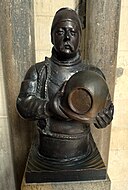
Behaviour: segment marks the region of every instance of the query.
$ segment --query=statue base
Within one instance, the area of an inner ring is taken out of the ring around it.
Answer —
[[[55,162],[55,160],[50,161],[46,158],[39,154],[38,149],[38,145],[34,144],[33,144],[29,155],[25,173],[25,179],[26,183],[38,183],[57,182],[61,182],[80,181],[101,180],[105,180],[106,178],[106,168],[104,164],[100,154],[95,144],[95,148],[90,155],[89,154],[86,158],[82,158],[81,161],[76,164],[73,165],[73,162],[66,163],[67,165],[61,161],[62,162]]]
[[[25,182],[25,180],[23,177],[23,181],[21,186],[21,190],[72,190],[70,189],[75,190],[84,190],[82,189],[87,190],[110,190],[111,188],[111,182],[109,178],[108,179],[108,175],[106,179],[106,180],[91,181],[75,182],[68,182],[54,183],[56,182],[51,183],[47,183],[39,184],[41,183],[36,184],[38,183],[32,184],[34,183],[29,183],[29,184]]]

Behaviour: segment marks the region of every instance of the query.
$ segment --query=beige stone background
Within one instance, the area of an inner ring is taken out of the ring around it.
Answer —
[[[128,147],[128,143],[127,139],[128,135],[128,106],[127,108],[128,100],[128,39],[127,35],[128,25],[128,0],[121,0],[121,15],[120,22],[119,43],[118,52],[116,81],[114,98],[115,112],[114,119],[112,125],[112,129],[111,138],[109,159],[108,170],[109,175],[112,182],[112,190],[128,190]],[[34,16],[35,20],[35,39],[36,57],[36,61],[38,62],[44,59],[45,56],[50,56],[51,52],[50,33],[49,33],[52,20],[54,14],[58,9],[58,8],[67,6],[73,8],[77,5],[77,0],[68,0],[64,1],[60,0],[54,1],[56,0],[34,0],[35,6],[34,5],[35,10]],[[4,90],[3,77],[2,64],[0,60],[0,140],[0,147],[4,147],[5,151],[3,153],[3,149],[0,149],[0,174],[2,177],[2,172],[4,172],[2,166],[7,165],[11,162],[11,151],[8,150],[10,140],[9,137],[7,117],[5,95]],[[14,177],[13,179],[13,168],[9,171],[12,171],[9,175],[13,184]],[[6,160],[3,158],[6,157]],[[6,139],[6,141],[3,140]]]
[[[112,190],[128,190],[128,37],[127,33],[128,29],[128,0],[121,0],[121,12],[120,21],[119,40],[118,47],[117,68],[116,81],[114,99],[115,110],[114,119],[112,123],[111,140],[110,146],[109,163],[108,173],[112,181]]]

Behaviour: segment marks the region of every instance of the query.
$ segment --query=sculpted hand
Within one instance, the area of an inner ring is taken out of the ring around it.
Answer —
[[[51,113],[53,113],[54,116],[58,117],[59,116],[63,118],[68,119],[68,118],[60,108],[61,100],[62,97],[64,92],[64,88],[66,83],[65,82],[62,86],[52,99],[50,100],[48,104],[48,108]]]
[[[104,128],[111,123],[111,122],[113,118],[114,110],[114,106],[112,102],[110,101],[106,108],[105,108],[100,112],[98,113],[95,119],[95,120],[94,124],[96,128]]]

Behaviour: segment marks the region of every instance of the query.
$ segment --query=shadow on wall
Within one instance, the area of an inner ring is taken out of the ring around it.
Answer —
[[[82,29],[84,30],[86,27],[86,0],[79,0],[79,2],[75,9],[75,10],[79,16],[82,24]]]
[[[76,6],[75,10],[79,16],[80,20],[81,20],[82,28],[82,37],[80,51],[81,51],[81,55],[83,58],[84,60],[85,58],[85,54],[86,56],[85,51],[85,47],[86,33],[86,0],[79,0],[76,5]]]

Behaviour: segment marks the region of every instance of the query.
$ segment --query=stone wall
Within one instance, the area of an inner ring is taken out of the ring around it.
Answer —
[[[1,55],[2,59],[1,59],[0,63],[3,67],[3,71],[2,82],[4,81],[5,89],[6,94],[2,94],[1,101],[5,107],[4,99],[6,98],[7,106],[7,112],[4,113],[8,116],[8,121],[9,125],[8,130],[6,122],[2,124],[3,120],[0,118],[1,125],[5,124],[5,132],[4,130],[4,126],[2,126],[3,134],[1,139],[6,145],[7,150],[5,150],[0,146],[1,151],[7,151],[6,155],[2,155],[1,160],[1,164],[11,157],[9,156],[7,159],[7,152],[10,153],[10,146],[12,151],[13,163],[10,159],[9,167],[7,169],[5,164],[1,166],[4,171],[6,175],[4,181],[0,177],[0,182],[4,183],[3,189],[10,189],[8,188],[15,189],[11,187],[11,182],[8,186],[9,188],[6,187],[6,182],[8,182],[12,172],[11,168],[13,164],[16,186],[17,190],[20,188],[20,183],[21,183],[30,146],[31,144],[31,140],[34,129],[32,128],[31,123],[24,120],[19,116],[16,110],[16,100],[20,89],[21,83],[24,77],[26,72],[31,64],[35,63],[34,38],[34,24],[33,19],[34,15],[33,10],[33,1],[29,0],[30,1],[8,0],[1,0],[0,5],[1,14],[0,15],[0,27],[1,51]],[[8,138],[10,138],[10,143],[7,148],[7,144],[9,142]],[[10,137],[6,136],[10,134]]]
[[[128,1],[126,0],[122,0],[121,3],[121,7],[120,28],[119,33],[118,54],[117,61],[116,80],[115,87],[114,100],[115,110],[114,119],[112,123],[111,138],[110,148],[109,163],[108,173],[112,182],[112,190],[128,190],[128,182],[127,178],[128,164],[128,38],[127,34],[128,26]]]

